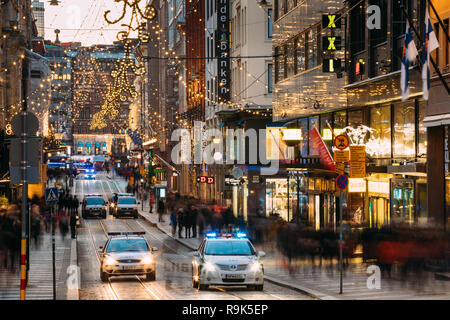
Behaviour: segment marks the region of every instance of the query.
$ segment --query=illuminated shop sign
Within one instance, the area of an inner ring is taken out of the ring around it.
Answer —
[[[348,192],[352,193],[359,192],[359,193],[367,191],[366,190],[366,186],[365,179],[359,178],[349,178],[349,181]]]
[[[282,140],[285,141],[299,141],[303,140],[302,133],[301,129],[281,129],[282,131]]]
[[[229,59],[230,51],[230,27],[229,0],[217,0],[217,23],[218,27],[215,36],[215,43],[217,52],[218,74],[217,72],[218,84],[218,103],[230,101],[231,97],[230,91],[231,73],[231,59]]]
[[[389,182],[370,181],[368,183],[368,192],[373,193],[385,194],[389,195],[390,191]]]

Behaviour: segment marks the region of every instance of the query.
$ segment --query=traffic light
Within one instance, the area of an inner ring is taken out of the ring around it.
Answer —
[[[323,58],[322,72],[327,73],[339,73],[341,70],[341,59],[337,59],[328,58],[324,59]]]

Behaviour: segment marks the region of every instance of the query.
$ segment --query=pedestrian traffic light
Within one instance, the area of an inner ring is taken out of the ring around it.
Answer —
[[[341,59],[337,59],[328,58],[324,59],[323,58],[322,72],[327,73],[337,73],[341,71]]]

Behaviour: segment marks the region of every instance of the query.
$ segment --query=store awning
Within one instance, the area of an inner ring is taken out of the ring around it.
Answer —
[[[79,147],[83,147],[83,142],[78,142],[77,146]]]
[[[450,114],[444,114],[442,115],[438,115],[426,116],[423,121],[423,126],[426,127],[432,127],[445,125],[449,125],[450,123]]]
[[[92,146],[91,142],[87,142],[85,146],[88,147],[92,147]]]

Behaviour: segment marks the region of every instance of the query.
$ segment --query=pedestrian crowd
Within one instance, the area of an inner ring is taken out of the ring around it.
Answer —
[[[241,218],[236,218],[233,214],[231,207],[220,207],[216,205],[208,205],[202,204],[199,200],[192,197],[183,197],[178,193],[169,193],[167,199],[159,199],[155,201],[155,197],[151,194],[149,199],[150,213],[153,213],[153,207],[156,203],[156,210],[159,222],[165,222],[164,216],[168,215],[173,237],[177,235],[180,238],[194,238],[198,236],[202,236],[208,231],[213,230],[219,232],[230,232],[237,229],[242,230],[246,229],[246,222]]]
[[[76,228],[78,217],[78,212],[79,200],[74,196],[67,194],[62,190],[57,203],[53,205],[46,204],[45,197],[37,197],[36,195],[27,201],[30,215],[29,222],[30,238],[30,247],[40,248],[41,242],[41,237],[43,233],[52,233],[52,209],[55,226],[55,233],[58,229],[61,237],[65,238],[70,230],[71,238],[76,238]],[[0,269],[6,269],[13,270],[17,267],[20,256],[20,251],[22,232],[22,204],[19,200],[18,203],[9,204],[0,208]]]

